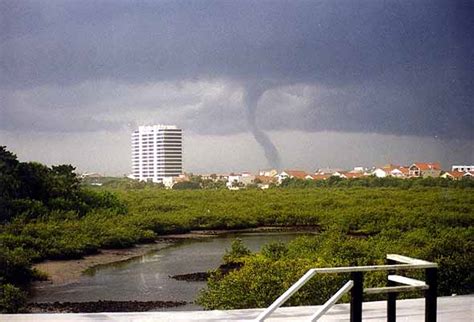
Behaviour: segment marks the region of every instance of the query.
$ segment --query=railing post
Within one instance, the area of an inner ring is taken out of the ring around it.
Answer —
[[[351,272],[351,278],[354,283],[354,285],[351,291],[350,312],[350,322],[362,322],[362,314],[363,292],[363,272]]]
[[[425,292],[425,322],[437,322],[437,268],[427,268],[425,271],[425,278],[426,284],[430,287]]]
[[[387,322],[396,322],[396,305],[397,293],[391,293],[389,292],[387,296]],[[397,284],[396,283],[390,280],[387,281],[387,286],[394,286]],[[391,265],[396,263],[395,261],[388,259],[387,260],[387,264]],[[389,269],[388,274],[388,275],[393,274],[396,272],[394,271],[390,271]]]

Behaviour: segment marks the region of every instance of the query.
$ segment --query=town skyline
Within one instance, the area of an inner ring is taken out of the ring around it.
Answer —
[[[282,133],[277,133],[275,142],[281,147],[282,169],[302,169],[308,171],[313,171],[319,168],[335,168],[350,169],[357,166],[374,167],[391,163],[403,165],[425,161],[440,162],[444,167],[456,164],[471,164],[474,157],[474,149],[470,141],[446,141],[430,138],[408,137],[396,137],[375,135],[330,133],[316,133],[311,136],[303,133],[296,135],[298,142],[288,142]],[[193,136],[189,137],[185,128],[183,134],[183,168],[185,172],[206,173],[226,173],[248,171],[257,171],[270,168],[261,150],[250,134],[242,135],[236,140],[231,137]],[[26,143],[17,146],[6,144],[21,159],[27,161],[38,161],[49,165],[60,164],[73,164],[79,172],[96,172],[109,176],[121,176],[130,174],[130,137],[131,131],[127,131],[122,135],[112,141],[117,142],[117,146],[111,146],[104,142],[98,145],[86,159],[77,157],[82,152],[74,148],[74,144],[69,145],[60,151],[45,150],[44,147],[49,137],[44,139],[44,144],[30,146]],[[218,159],[219,163],[213,163],[213,159]],[[240,143],[230,148],[236,141]],[[306,154],[300,151],[309,150]],[[376,145],[375,150],[371,145]],[[221,147],[216,151],[216,146]]]

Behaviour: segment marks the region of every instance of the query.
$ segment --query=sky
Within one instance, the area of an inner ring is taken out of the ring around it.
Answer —
[[[71,163],[81,171],[96,171],[110,176],[130,173],[130,133],[140,124],[175,124],[184,129],[184,167],[186,171],[206,173],[279,168],[299,168],[309,171],[324,167],[380,166],[388,163],[407,164],[417,161],[438,161],[447,169],[453,164],[473,164],[474,157],[474,2],[450,0],[356,1],[282,1],[150,1],[56,0],[42,1],[0,0],[0,145],[5,145],[22,160],[52,164]]]

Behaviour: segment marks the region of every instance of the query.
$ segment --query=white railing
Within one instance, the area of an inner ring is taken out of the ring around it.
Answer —
[[[370,294],[386,293],[393,294],[409,291],[420,290],[428,291],[425,295],[427,302],[425,311],[428,321],[436,321],[436,290],[437,282],[436,275],[437,265],[438,264],[395,254],[387,254],[387,262],[398,264],[361,266],[325,268],[314,268],[307,271],[303,276],[278,298],[253,321],[258,322],[262,322],[278,308],[282,305],[295,293],[313,277],[317,274],[334,273],[351,273],[353,279],[349,281],[322,306],[318,312],[311,316],[310,321],[315,321],[325,314],[343,295],[352,289],[351,298],[351,321],[361,321],[362,317],[362,305],[363,293]],[[369,288],[363,289],[363,272],[380,271],[389,271],[410,270],[412,269],[425,269],[427,277],[428,284],[423,281],[397,275],[388,275],[388,280],[389,286],[385,287]],[[394,321],[395,297],[388,300],[389,310],[388,316],[390,321]],[[395,283],[402,284],[402,286],[394,286]]]
[[[345,294],[354,286],[354,281],[350,280],[331,297],[320,309],[320,310],[310,317],[309,321],[313,322],[318,320],[321,317],[340,300],[341,297]]]
[[[295,283],[277,299],[265,310],[254,320],[260,322],[267,317],[274,311],[284,303],[296,292],[309,280],[316,274],[316,269],[310,269]]]

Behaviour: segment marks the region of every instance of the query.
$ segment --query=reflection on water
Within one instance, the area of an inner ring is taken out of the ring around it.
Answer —
[[[233,239],[240,238],[248,248],[254,251],[258,251],[263,244],[275,241],[287,242],[302,234],[293,232],[291,233],[235,234],[211,238],[181,241],[168,247],[128,261],[115,263],[89,270],[87,274],[82,277],[78,283],[61,286],[50,286],[39,289],[31,300],[37,302],[69,301],[73,302],[107,300],[116,300],[125,301],[129,300],[146,301],[182,301],[193,302],[200,289],[205,287],[206,282],[194,282],[178,281],[169,277],[173,275],[203,272],[217,268],[220,264],[225,250],[229,248]],[[185,309],[195,309],[200,307],[193,305],[187,305]],[[179,311],[184,309],[180,306]]]

